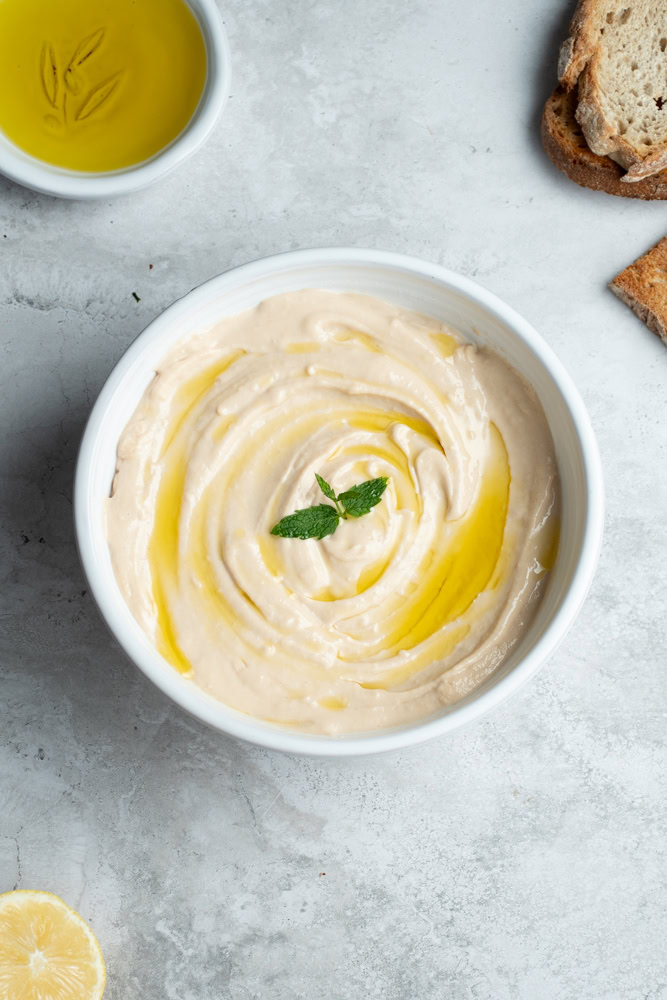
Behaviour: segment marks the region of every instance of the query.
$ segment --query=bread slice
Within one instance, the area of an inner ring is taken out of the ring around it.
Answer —
[[[667,170],[632,184],[622,183],[623,169],[608,157],[599,156],[589,149],[575,115],[577,100],[576,89],[566,91],[560,86],[547,101],[544,109],[541,128],[544,147],[554,164],[579,185],[611,194],[648,200],[667,200]]]
[[[608,155],[628,170],[622,182],[635,183],[667,167],[667,0],[579,0],[568,38],[562,45],[559,63],[559,77],[563,86],[570,90],[578,81],[578,104],[576,115],[590,149],[600,155]]]
[[[608,287],[635,312],[640,319],[667,344],[667,236],[655,246],[614,278]]]

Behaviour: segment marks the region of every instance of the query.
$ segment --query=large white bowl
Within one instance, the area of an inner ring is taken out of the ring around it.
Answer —
[[[205,283],[168,308],[133,343],[112,372],[93,409],[80,447],[74,493],[76,534],[83,567],[99,609],[115,637],[135,664],[166,694],[187,711],[218,730],[268,748],[325,756],[348,756],[379,752],[413,745],[454,730],[501,703],[535,673],[556,648],[577,615],[593,577],[601,541],[603,521],[603,479],[597,446],[584,404],[558,358],[527,322],[490,292],[464,277],[414,258],[379,251],[350,249],[318,249],[285,253],[240,266]],[[420,310],[449,324],[470,340],[492,346],[523,374],[536,389],[547,416],[555,444],[562,486],[562,517],[560,549],[543,601],[531,626],[497,673],[465,700],[424,721],[397,728],[335,738],[301,734],[248,717],[211,698],[162,659],[128,609],[114,577],[103,527],[103,501],[108,497],[115,467],[118,439],[152,377],[159,361],[177,340],[203,330],[226,315],[248,308],[275,294],[309,287],[370,294],[409,308]]]
[[[111,197],[126,194],[146,187],[175,168],[196,151],[210,134],[226,102],[231,82],[231,61],[228,43],[220,15],[214,0],[186,0],[196,17],[203,34],[207,55],[207,77],[197,109],[185,128],[172,142],[150,159],[130,167],[110,172],[81,172],[58,167],[33,157],[19,148],[0,131],[0,173],[18,183],[41,193],[68,199],[85,200]]]

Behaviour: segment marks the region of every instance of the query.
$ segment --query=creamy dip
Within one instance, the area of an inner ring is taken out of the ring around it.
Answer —
[[[388,727],[421,719],[464,697],[493,673],[532,620],[556,554],[559,518],[559,484],[553,443],[542,408],[532,388],[494,351],[473,346],[436,320],[360,295],[307,290],[274,297],[183,343],[163,360],[120,440],[113,492],[107,507],[107,537],[116,578],[131,611],[166,660],[211,695],[245,714],[308,732],[334,734]],[[275,537],[270,529],[284,515],[325,501],[314,475],[320,473],[339,493],[364,480],[384,476],[390,480],[380,503],[366,516],[342,521],[334,533],[320,541]]]

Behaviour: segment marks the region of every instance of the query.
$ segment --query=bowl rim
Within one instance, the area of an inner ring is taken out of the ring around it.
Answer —
[[[554,652],[576,618],[592,582],[601,546],[604,517],[604,491],[601,459],[591,422],[580,394],[558,357],[531,325],[493,293],[465,276],[412,256],[378,250],[334,247],[291,251],[275,254],[234,267],[204,282],[166,308],[141,332],[117,362],[98,396],[85,427],[77,459],[74,488],[75,537],[83,569],[101,616],[131,661],[171,699],[190,714],[221,732],[265,748],[318,757],[350,757],[386,752],[421,744],[460,728],[501,704],[527,682]],[[572,420],[583,462],[587,500],[582,543],[569,587],[556,613],[528,652],[513,669],[477,697],[444,715],[403,727],[335,737],[308,734],[280,728],[246,716],[216,700],[174,670],[164,670],[165,662],[155,649],[150,656],[120,625],[117,602],[124,600],[106,585],[107,574],[98,567],[94,552],[96,529],[91,520],[88,501],[97,453],[97,443],[114,397],[139,357],[159,340],[164,328],[173,329],[174,322],[211,297],[270,274],[292,271],[306,265],[336,265],[377,265],[404,271],[435,281],[464,294],[512,328],[547,370],[561,395]]]
[[[49,164],[25,152],[0,131],[0,173],[10,180],[39,193],[66,199],[79,200],[98,199],[126,194],[143,189],[175,168],[198,150],[208,137],[216,124],[228,99],[231,85],[231,53],[220,13],[214,0],[184,0],[197,20],[203,35],[207,53],[207,77],[199,103],[187,125],[169,144],[149,159],[116,171],[98,172],[75,171]]]

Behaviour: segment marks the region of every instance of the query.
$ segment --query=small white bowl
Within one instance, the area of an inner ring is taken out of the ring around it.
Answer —
[[[106,172],[84,172],[65,169],[40,160],[26,153],[13,143],[0,131],[0,173],[20,184],[41,193],[72,200],[84,200],[114,197],[142,189],[174,169],[197,150],[207,138],[215,125],[228,97],[231,81],[231,57],[224,27],[214,0],[186,0],[196,17],[204,38],[207,54],[207,77],[198,106],[185,129],[169,144],[148,160],[121,170]]]
[[[535,673],[556,648],[577,615],[592,580],[600,548],[603,523],[603,478],[597,445],[584,404],[558,358],[525,320],[491,293],[470,280],[438,266],[402,255],[360,249],[318,249],[284,253],[238,267],[203,284],[167,309],[133,343],[112,372],[93,409],[80,448],[74,489],[75,527],[80,556],[94,598],[111,631],[134,663],[164,692],[185,710],[218,730],[268,748],[324,756],[348,756],[375,753],[413,745],[454,730],[501,703]],[[275,294],[308,287],[366,293],[430,315],[450,324],[469,340],[490,345],[520,371],[536,389],[547,416],[555,444],[562,486],[562,515],[560,548],[549,584],[532,625],[495,675],[467,698],[436,716],[404,727],[333,738],[299,733],[248,717],[210,697],[162,658],[129,611],[115,580],[104,532],[103,503],[109,494],[115,467],[117,442],[161,359],[176,342],[205,329],[222,317],[250,307]]]

